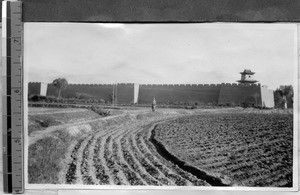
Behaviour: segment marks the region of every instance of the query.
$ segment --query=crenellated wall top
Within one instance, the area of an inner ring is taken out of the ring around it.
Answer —
[[[206,87],[204,88],[210,87],[215,88],[213,87],[228,86],[261,86],[261,84],[260,83],[254,84],[250,84],[234,83],[230,83],[212,84],[145,84],[127,83],[108,84],[75,84],[72,83],[67,85],[70,86],[75,87],[73,86],[82,87],[97,87],[97,86],[101,87],[105,87],[120,86],[129,86],[138,85],[141,87]],[[45,84],[52,85],[51,83],[33,82],[29,82],[29,84]]]

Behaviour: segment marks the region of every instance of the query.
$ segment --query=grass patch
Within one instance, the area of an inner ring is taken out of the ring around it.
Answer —
[[[65,171],[69,161],[68,160],[70,157],[70,152],[75,143],[79,142],[84,139],[92,133],[96,131],[100,131],[106,127],[111,125],[123,123],[124,122],[130,120],[130,116],[125,116],[121,117],[118,117],[101,122],[97,121],[86,124],[71,126],[72,127],[62,128],[52,133],[49,136],[37,141],[28,147],[28,179],[29,183],[34,184],[57,184],[64,181],[61,177],[66,176],[61,173]],[[90,111],[88,111],[96,115],[99,119],[99,115]],[[51,114],[49,116],[58,115],[56,114]]]
[[[76,136],[72,136],[65,129],[58,131],[54,132],[53,135],[37,141],[37,142],[29,146],[28,153],[28,179],[29,183],[45,183],[58,184],[60,180],[59,177],[59,172],[66,166],[64,161],[70,145],[74,142],[85,138],[85,130],[80,134],[76,134]]]
[[[29,152],[28,156],[30,160],[28,166],[28,175],[29,183],[50,183],[57,184],[58,179],[57,174],[61,168],[60,166],[61,158],[65,153],[68,147],[67,143],[57,138],[51,137],[47,137],[29,146]]]
[[[96,113],[92,111],[88,110],[79,110],[79,112],[72,112],[60,113],[46,114],[48,113],[42,114],[30,114],[28,118],[29,122],[28,126],[28,130],[29,136],[32,132],[44,130],[49,127],[54,126],[70,123],[72,123],[76,122],[76,123],[99,118],[100,116]]]
[[[109,110],[104,109],[101,107],[92,105],[94,106],[90,107],[92,108],[90,109],[101,116],[105,116],[103,117],[107,116],[110,116],[111,115]]]
[[[39,131],[43,130],[51,126],[54,126],[62,124],[62,122],[58,120],[56,116],[42,115],[29,115],[28,120],[29,120],[28,129],[28,134],[30,135],[32,132]]]

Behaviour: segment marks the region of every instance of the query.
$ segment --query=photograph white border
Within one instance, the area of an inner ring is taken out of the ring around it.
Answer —
[[[23,87],[24,91],[23,95],[24,111],[24,172],[25,185],[25,190],[31,190],[35,189],[44,190],[79,190],[77,191],[84,190],[136,190],[177,190],[181,191],[198,190],[212,191],[210,190],[225,191],[276,191],[280,192],[285,191],[298,191],[298,180],[299,176],[298,167],[299,155],[298,146],[299,138],[298,134],[299,114],[299,100],[298,93],[300,81],[298,79],[299,71],[298,67],[299,61],[298,55],[299,43],[299,24],[291,23],[277,23],[273,24],[263,23],[258,24],[272,25],[291,24],[295,25],[295,31],[294,38],[296,43],[294,53],[295,51],[294,68],[294,99],[298,101],[294,101],[294,108],[293,113],[294,118],[293,141],[293,187],[289,188],[285,187],[216,187],[194,186],[134,186],[102,185],[92,185],[70,184],[29,184],[28,181],[28,102],[27,98],[28,90],[28,67],[23,63]],[[251,25],[254,23],[241,23],[244,25]],[[235,23],[215,23],[218,24],[237,24]]]

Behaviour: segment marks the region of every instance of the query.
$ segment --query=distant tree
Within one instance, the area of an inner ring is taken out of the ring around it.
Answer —
[[[293,86],[291,85],[287,85],[289,86],[280,86],[280,88],[278,88],[282,91],[282,95],[287,97],[288,98],[294,97],[292,96],[294,95]]]
[[[282,108],[283,106],[283,102],[282,91],[281,91],[278,89],[277,88],[274,92],[274,97],[275,107],[278,108]]]
[[[278,107],[283,108],[284,106],[287,102],[289,99],[293,104],[293,98],[294,94],[293,87],[292,85],[284,85],[286,86],[281,86],[274,91],[274,95],[275,107]]]
[[[67,87],[68,83],[66,79],[64,78],[59,78],[55,79],[52,83],[58,90],[58,98],[59,100],[62,90],[63,90]]]

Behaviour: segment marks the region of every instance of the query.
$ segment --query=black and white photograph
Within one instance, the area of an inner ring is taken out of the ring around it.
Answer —
[[[28,188],[125,188],[163,188],[173,187],[197,189],[235,188],[272,189],[290,190],[297,188],[298,179],[297,134],[296,130],[297,124],[297,26],[293,24],[215,23],[33,23],[24,24],[24,83],[26,104],[25,121],[25,164],[26,184]]]

